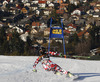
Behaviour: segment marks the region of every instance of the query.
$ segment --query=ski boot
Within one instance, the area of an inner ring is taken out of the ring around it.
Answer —
[[[37,72],[37,70],[35,69],[31,70],[34,72]]]
[[[67,77],[72,78],[74,80],[78,79],[79,76],[77,75],[71,74],[73,73],[68,72],[66,76]]]
[[[52,71],[55,73],[53,74],[60,75],[61,75],[60,72],[56,71]]]

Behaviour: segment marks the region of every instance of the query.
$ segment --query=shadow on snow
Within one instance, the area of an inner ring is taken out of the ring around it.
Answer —
[[[75,75],[79,75],[79,79],[77,80],[82,80],[86,78],[91,77],[100,76],[100,73],[74,73]]]

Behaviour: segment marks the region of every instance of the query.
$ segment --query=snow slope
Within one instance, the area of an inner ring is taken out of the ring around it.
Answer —
[[[54,72],[49,72],[44,70],[42,67],[41,63],[40,62],[37,66],[37,73],[33,72],[32,71],[32,66],[37,57],[35,56],[0,56],[0,82],[73,82],[71,79],[67,78],[65,78],[65,75],[56,75],[52,73]],[[59,65],[64,69],[68,70],[73,73],[76,74],[78,74],[80,77],[80,79],[76,81],[73,81],[76,82],[100,82],[100,61],[93,61],[83,60],[69,59],[53,57],[51,57],[51,60]]]

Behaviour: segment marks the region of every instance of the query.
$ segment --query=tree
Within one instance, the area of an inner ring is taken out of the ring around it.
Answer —
[[[79,38],[76,32],[73,36],[73,41],[75,45],[79,42]]]
[[[27,40],[25,43],[24,48],[24,55],[31,55],[30,51],[31,53],[31,50],[32,42],[29,36],[28,35]]]
[[[3,26],[0,30],[0,54],[4,54],[5,48],[4,49],[4,44],[6,40],[6,39],[5,26],[4,28]]]
[[[10,52],[10,53],[14,53],[15,51],[16,55],[20,55],[23,54],[24,50],[24,42],[20,39],[19,35],[20,37],[19,33],[15,32],[17,31],[15,30],[12,35],[13,35],[11,40],[9,44]]]
[[[75,53],[82,56],[88,56],[89,51],[90,53],[91,42],[90,44],[90,39],[85,40],[87,41],[80,41],[75,47]]]
[[[68,7],[68,12],[69,14],[78,7],[73,4],[69,4]]]
[[[9,42],[7,40],[3,42],[2,46],[1,50],[2,48],[1,52],[2,50],[3,55],[9,55],[10,50],[9,46]]]
[[[57,42],[54,40],[53,39],[51,45],[50,43],[51,47],[50,45],[51,49],[51,50],[61,52],[63,53],[63,44],[59,42]]]
[[[75,51],[74,52],[75,49],[73,44],[72,43],[68,43],[67,45],[66,43],[66,50],[68,55],[72,55]]]
[[[79,39],[77,33],[73,33],[75,34],[69,36],[69,43],[77,44],[79,41]]]
[[[58,16],[56,12],[56,10],[55,8],[49,16],[50,17],[54,17],[54,19],[57,19]]]
[[[100,27],[98,26],[93,25],[93,26],[89,31],[90,36],[91,40],[92,47],[90,48],[95,48],[100,46],[100,33],[99,35],[100,31]]]

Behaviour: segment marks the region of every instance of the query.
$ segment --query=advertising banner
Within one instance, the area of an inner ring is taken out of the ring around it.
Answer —
[[[52,19],[51,17],[50,26],[50,32],[49,39],[48,52],[50,51],[50,39],[53,38],[62,38],[63,40],[64,52],[64,56],[66,54],[65,47],[64,36],[63,31],[63,23],[61,18],[61,25],[62,27],[58,27],[54,26],[56,27],[52,27]]]
[[[63,31],[64,30],[60,27],[53,27],[51,28],[50,29],[50,38],[64,38]]]

